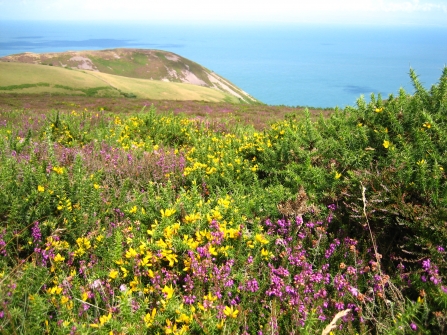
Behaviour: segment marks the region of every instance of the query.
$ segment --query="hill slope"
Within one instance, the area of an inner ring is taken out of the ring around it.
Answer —
[[[159,50],[139,49],[112,49],[114,50],[91,51],[71,51],[59,53],[45,53],[41,54],[25,53],[7,56],[0,58],[0,62],[25,63],[47,65],[64,68],[91,71],[96,77],[104,79],[103,74],[108,74],[132,78],[174,83],[186,83],[201,87],[211,88],[233,96],[239,101],[249,103],[257,103],[257,100],[230,82],[215,73],[192,61],[173,53]],[[121,80],[115,79],[115,84]],[[6,85],[2,81],[1,86]]]
[[[81,95],[103,97],[134,97],[146,99],[191,100],[200,100],[216,102],[226,101],[235,103],[240,102],[235,96],[215,89],[182,83],[175,83],[143,79],[131,78],[97,72],[74,70],[63,68],[21,63],[10,63],[0,62],[0,93],[47,93],[67,95]]]

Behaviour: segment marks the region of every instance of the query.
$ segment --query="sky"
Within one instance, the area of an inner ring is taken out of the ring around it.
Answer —
[[[387,25],[438,26],[447,27],[447,0],[227,0],[223,1],[213,0],[0,0],[0,20],[95,20],[120,21],[134,20],[176,22],[211,22],[274,23],[282,22],[291,23]]]

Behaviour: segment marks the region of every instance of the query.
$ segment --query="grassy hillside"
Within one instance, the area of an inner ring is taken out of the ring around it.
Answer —
[[[234,97],[241,102],[250,103],[259,103],[257,100],[224,78],[215,73],[192,61],[173,53],[159,50],[139,49],[114,49],[112,50],[90,51],[73,51],[57,53],[45,53],[41,54],[27,53],[12,55],[0,58],[0,62],[13,62],[44,65],[89,71],[93,73],[102,73],[116,75],[123,77],[154,80],[175,83],[187,83],[195,86],[212,88]],[[192,94],[190,99],[196,99],[196,94]]]
[[[39,93],[46,92],[56,94],[118,97],[122,96],[155,99],[192,100],[240,102],[235,96],[210,88],[182,83],[172,83],[160,81],[130,78],[90,71],[73,70],[65,68],[22,63],[0,62],[0,93]]]

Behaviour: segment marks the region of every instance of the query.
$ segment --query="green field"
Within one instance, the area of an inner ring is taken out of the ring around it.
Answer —
[[[193,100],[218,102],[222,101],[238,103],[238,98],[217,90],[194,85],[124,77],[91,71],[84,71],[74,70],[58,67],[20,63],[0,62],[0,93],[47,93],[73,95],[106,96],[113,97],[125,96],[152,99]]]

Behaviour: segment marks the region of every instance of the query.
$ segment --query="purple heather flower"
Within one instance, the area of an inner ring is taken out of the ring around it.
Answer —
[[[185,304],[190,305],[194,304],[196,297],[197,296],[191,295],[187,295],[189,296],[184,296],[183,299]]]
[[[359,290],[351,286],[349,289],[349,290],[353,296],[357,297],[359,293],[358,291]]]
[[[6,233],[6,230],[4,230],[3,233],[0,234],[0,255],[5,256],[7,255],[6,248],[6,243],[3,238],[3,237]]]
[[[430,269],[431,262],[430,264],[430,259],[427,259],[422,261],[422,266],[424,270],[428,271],[429,267]]]
[[[414,322],[411,322],[410,327],[413,331],[416,331],[418,327],[417,326]]]
[[[255,292],[259,290],[259,286],[257,280],[255,279],[251,279],[253,280],[249,280],[246,285],[246,290],[251,292]]]
[[[42,236],[41,231],[39,227],[39,222],[35,220],[34,225],[31,230],[33,231],[31,233],[34,243],[42,241],[41,240]]]

